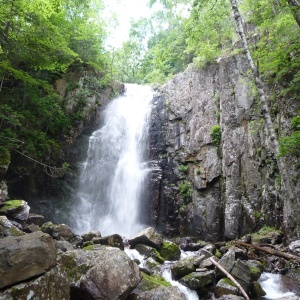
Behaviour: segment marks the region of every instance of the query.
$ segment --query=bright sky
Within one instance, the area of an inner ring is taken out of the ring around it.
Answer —
[[[107,43],[109,46],[116,47],[120,47],[124,41],[128,38],[128,35],[130,27],[130,19],[132,18],[136,20],[142,17],[149,17],[151,13],[149,7],[147,6],[148,0],[104,0],[105,5],[106,9],[105,9],[107,16],[104,18],[111,18],[115,14],[117,19],[119,23],[119,26],[110,30],[111,31]]]

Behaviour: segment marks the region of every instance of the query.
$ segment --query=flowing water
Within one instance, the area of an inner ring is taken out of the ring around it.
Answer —
[[[98,230],[104,235],[116,233],[129,237],[144,227],[139,217],[145,180],[150,171],[148,164],[144,158],[148,143],[147,135],[153,92],[150,87],[127,84],[125,94],[113,100],[106,108],[104,114],[104,125],[92,134],[89,140],[89,147],[86,161],[82,164],[82,168],[77,196],[78,202],[74,209],[73,217],[76,221],[75,229],[79,234],[93,230]]]

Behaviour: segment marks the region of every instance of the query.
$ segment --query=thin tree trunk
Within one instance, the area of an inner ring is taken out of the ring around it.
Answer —
[[[288,3],[291,9],[293,15],[299,27],[300,27],[300,2],[297,0],[287,0]]]
[[[239,289],[246,300],[250,300],[250,299],[240,284],[236,281],[234,277],[223,268],[220,264],[215,261],[213,257],[211,257],[209,258],[211,262],[227,276],[238,288]]]
[[[230,0],[232,7],[239,34],[242,40],[243,46],[249,65],[250,66],[255,84],[258,91],[262,109],[262,114],[264,117],[266,124],[266,129],[268,134],[269,142],[269,149],[274,155],[277,161],[278,168],[280,173],[283,186],[285,190],[284,205],[284,214],[283,219],[285,230],[289,228],[295,231],[296,234],[299,238],[300,234],[300,226],[295,222],[297,221],[292,222],[295,218],[294,214],[300,216],[299,206],[300,204],[299,199],[296,199],[293,193],[293,189],[288,174],[285,162],[283,158],[278,157],[279,151],[279,145],[272,120],[269,105],[270,102],[265,93],[263,87],[257,68],[256,68],[250,52],[248,44],[244,30],[241,16],[239,12],[236,0]]]
[[[233,241],[232,243],[236,245],[242,246],[248,248],[252,248],[262,252],[268,253],[268,254],[277,256],[289,260],[295,260],[299,262],[300,262],[300,257],[287,253],[273,249],[269,249],[262,247],[258,245],[253,244],[249,244],[239,241]]]

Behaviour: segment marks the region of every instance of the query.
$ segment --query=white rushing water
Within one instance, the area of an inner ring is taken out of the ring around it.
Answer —
[[[128,237],[138,232],[143,226],[139,219],[144,182],[150,170],[144,159],[143,155],[147,146],[147,135],[153,92],[150,87],[127,84],[125,94],[113,100],[106,108],[104,114],[104,125],[92,134],[90,138],[87,158],[82,167],[78,191],[78,204],[74,209],[75,230],[80,234],[92,230],[98,230],[104,235],[116,233]]]
[[[284,299],[284,297],[293,296],[296,294],[290,291],[283,285],[282,280],[282,275],[278,274],[267,273],[263,273],[258,281],[263,289],[266,293],[266,294],[263,298],[263,299],[270,300],[280,299]]]

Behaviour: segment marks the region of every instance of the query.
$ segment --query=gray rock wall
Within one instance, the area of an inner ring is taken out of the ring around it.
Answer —
[[[153,122],[161,132],[162,148],[159,152],[158,147],[152,145],[153,152],[161,167],[161,175],[156,177],[160,185],[160,193],[152,202],[156,213],[152,220],[163,233],[170,235],[189,234],[212,240],[221,239],[232,239],[258,229],[264,225],[274,226],[278,228],[282,225],[283,197],[281,182],[275,159],[268,146],[264,129],[264,120],[246,59],[242,54],[221,59],[218,63],[211,65],[204,69],[198,70],[191,66],[183,73],[177,75],[162,88],[162,92],[154,107]],[[221,130],[221,139],[219,143],[211,138],[211,130],[214,125],[219,125]],[[281,118],[281,127],[286,126],[288,120]],[[153,129],[150,133],[158,141],[157,134]],[[157,112],[157,108],[164,103],[163,111]]]

